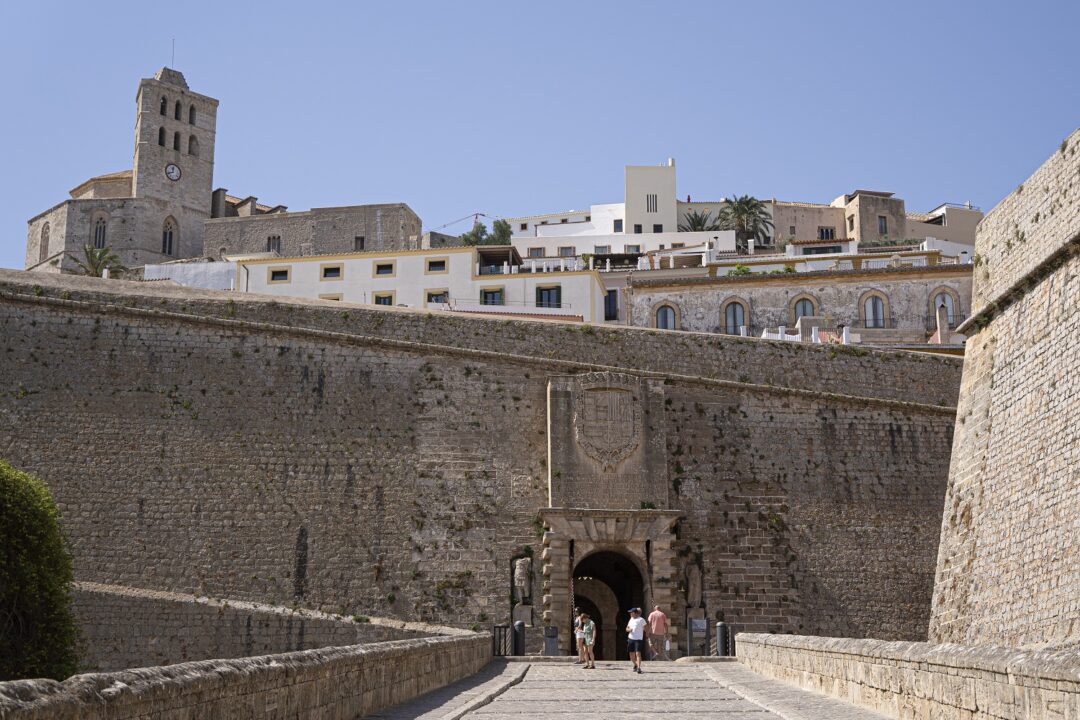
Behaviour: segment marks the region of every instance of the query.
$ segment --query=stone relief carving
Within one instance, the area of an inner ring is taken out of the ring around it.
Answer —
[[[532,600],[531,588],[532,572],[532,560],[529,558],[522,558],[514,561],[513,572],[513,582],[516,601],[521,604],[531,604]]]
[[[574,428],[577,442],[588,456],[603,465],[604,469],[609,471],[632,454],[641,442],[641,404],[635,393],[639,387],[637,378],[617,373],[601,372],[578,376],[574,400]]]
[[[686,597],[687,607],[692,608],[697,608],[701,607],[702,595],[702,578],[701,571],[696,563],[689,563],[685,569],[686,589]]]

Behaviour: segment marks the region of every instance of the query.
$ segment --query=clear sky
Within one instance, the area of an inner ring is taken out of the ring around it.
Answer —
[[[407,201],[430,230],[478,210],[496,217],[551,212],[622,200],[622,166],[677,159],[679,195],[704,200],[735,194],[824,202],[858,187],[894,191],[916,212],[944,202],[970,202],[988,209],[1028,176],[1080,122],[1080,1],[1005,2],[737,2],[516,2],[342,2],[102,2],[4,2],[0,8],[3,171],[0,175],[0,267],[23,267],[27,219],[65,199],[69,189],[93,175],[131,168],[136,83],[170,62],[171,39],[176,38],[175,67],[184,73],[192,89],[219,99],[215,186],[292,208]]]

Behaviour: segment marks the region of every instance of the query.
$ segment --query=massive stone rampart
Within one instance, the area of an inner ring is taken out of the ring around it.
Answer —
[[[347,615],[357,612],[465,625],[509,620],[512,558],[541,551],[536,512],[547,505],[547,377],[607,369],[655,378],[662,389],[669,507],[683,514],[677,529],[679,562],[699,565],[704,607],[741,629],[909,638],[924,638],[960,368],[951,358],[636,329],[474,318],[306,301],[288,301],[124,282],[1,272],[0,455],[47,480],[62,510],[80,580],[287,605],[293,603]]]
[[[1080,134],[1078,130],[1027,180],[988,214],[978,229],[974,308],[977,314],[964,327],[969,333],[942,531],[933,606],[932,640],[970,644],[993,643],[1015,647],[1072,647],[1080,645],[1080,301]]]

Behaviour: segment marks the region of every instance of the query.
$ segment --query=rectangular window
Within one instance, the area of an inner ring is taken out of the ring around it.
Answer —
[[[568,223],[568,219],[566,218],[562,218],[560,221],[560,223]]]
[[[641,224],[635,224],[634,227],[634,233],[636,234],[640,234],[643,232]]]
[[[360,252],[365,250],[365,236],[354,236],[354,252]]]
[[[594,254],[599,255],[604,255],[611,254],[611,245],[598,245],[594,247]]]
[[[343,276],[343,264],[337,264],[327,265],[325,264],[321,266],[320,274],[322,280],[340,280]]]
[[[528,228],[528,223],[520,223],[519,228],[520,231],[526,231]]]
[[[552,287],[538,287],[536,290],[536,306],[543,308],[561,308],[561,286],[554,286]]]
[[[481,289],[480,294],[480,303],[483,305],[498,305],[500,306],[505,304],[504,288],[491,288],[489,289]]]
[[[276,235],[267,237],[267,252],[281,254],[281,237]]]
[[[659,243],[659,250],[664,250],[665,248],[665,244],[661,243],[660,245]],[[673,246],[674,248],[674,243]]]
[[[835,239],[835,227],[825,227],[821,226],[823,227],[818,227],[818,240],[831,240]]]
[[[618,290],[613,290],[606,291],[604,303],[604,317],[605,321],[612,321],[618,319]]]
[[[647,212],[652,213],[658,212],[658,203],[657,194],[647,194],[646,196]]]
[[[276,267],[268,268],[268,284],[283,283],[288,283],[290,280],[290,268]]]
[[[684,248],[685,247],[685,243],[672,243],[671,246],[672,249]]]
[[[850,231],[854,231],[854,219],[855,221],[854,215],[850,215],[847,217],[848,225],[848,230]]]
[[[559,257],[574,257],[576,254],[576,247],[572,246],[563,246],[558,248]]]
[[[585,222],[591,222],[591,215],[586,215],[585,218]]]
[[[804,255],[811,255],[834,254],[841,252],[841,246],[837,245],[829,246],[804,247],[802,253]]]
[[[375,263],[374,268],[374,275],[380,277],[393,277],[396,273],[395,262],[383,262],[381,263]]]
[[[663,231],[663,225],[661,224],[653,224],[653,233],[662,233]]]
[[[796,226],[792,225],[790,226],[789,227],[789,235],[790,237],[794,237],[796,233]]]
[[[532,258],[545,258],[545,249],[541,247],[537,248],[535,247],[533,248],[529,248],[527,257]]]
[[[337,294],[320,294],[319,299],[329,300],[336,301],[341,301],[343,296],[339,293]]]
[[[641,245],[624,245],[624,253],[641,253]]]
[[[374,294],[374,305],[391,306],[394,304],[394,295],[391,293]]]
[[[426,302],[429,304],[434,303],[446,303],[448,300],[448,290],[444,289],[440,289],[436,290],[429,290],[425,291]]]
[[[447,258],[430,258],[426,260],[425,274],[444,274],[448,272],[448,262]]]
[[[880,235],[888,235],[888,222],[886,216],[878,216],[878,231]]]
[[[618,233],[623,233],[623,219],[615,219],[613,222],[613,232]]]

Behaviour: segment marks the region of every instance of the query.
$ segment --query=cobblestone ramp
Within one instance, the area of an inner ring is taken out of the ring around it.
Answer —
[[[634,674],[628,662],[599,663],[596,670],[586,670],[576,665],[560,663],[510,663],[488,668],[476,677],[445,689],[417,701],[391,709],[374,717],[387,720],[423,719],[428,720],[525,720],[611,718],[630,713],[637,720],[682,718],[727,720],[881,720],[884,716],[764,678],[735,663],[708,664],[647,663],[643,675]]]

